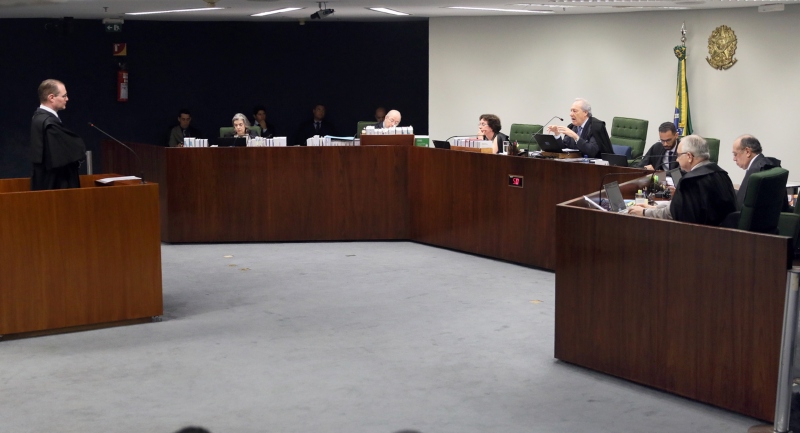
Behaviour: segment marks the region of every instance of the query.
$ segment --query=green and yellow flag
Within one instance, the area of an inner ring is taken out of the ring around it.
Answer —
[[[686,73],[686,49],[685,45],[679,45],[674,48],[674,52],[678,60],[677,84],[675,110],[674,115],[674,123],[677,129],[679,136],[691,135],[693,131],[692,126],[689,106],[688,87]]]

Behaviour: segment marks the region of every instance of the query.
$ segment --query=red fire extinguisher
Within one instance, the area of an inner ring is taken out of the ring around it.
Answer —
[[[117,84],[117,101],[122,102],[128,102],[128,72],[124,70],[118,71]]]

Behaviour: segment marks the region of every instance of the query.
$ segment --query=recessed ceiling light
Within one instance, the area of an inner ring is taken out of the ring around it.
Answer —
[[[286,8],[275,10],[260,13],[251,15],[253,17],[258,17],[288,12],[299,10],[303,9],[304,8],[296,7],[289,7],[291,8]]]
[[[158,14],[171,13],[192,12],[196,12],[216,10],[220,10],[225,8],[219,7],[207,7],[205,8],[184,9],[174,10],[153,11],[145,12],[141,12],[125,13],[125,15],[141,15]]]
[[[447,8],[454,9],[468,10],[487,11],[503,12],[518,13],[552,13],[552,11],[539,11],[529,10],[509,9],[491,8],[469,7],[449,7]]]
[[[402,16],[408,16],[409,14],[386,8],[381,7],[378,7],[374,8],[367,8],[369,9],[378,12],[395,15]]]

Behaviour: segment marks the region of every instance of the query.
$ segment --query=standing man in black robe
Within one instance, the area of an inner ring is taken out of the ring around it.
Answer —
[[[63,127],[57,112],[66,108],[68,98],[66,88],[62,82],[53,79],[49,79],[42,82],[39,86],[38,91],[40,106],[34,113],[31,126],[31,158],[33,165],[33,173],[31,179],[31,191],[80,187],[79,168],[85,156],[85,145],[82,139],[75,133]]]
[[[650,217],[668,219],[691,223],[718,226],[725,218],[729,214],[736,211],[736,194],[727,172],[709,160],[710,154],[706,140],[696,135],[691,135],[683,138],[678,145],[676,161],[680,164],[681,170],[688,172],[682,178],[678,185],[674,196],[669,205],[652,206],[648,205],[637,205],[629,208],[628,213]]]

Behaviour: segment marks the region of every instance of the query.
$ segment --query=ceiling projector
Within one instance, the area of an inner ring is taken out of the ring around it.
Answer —
[[[333,14],[334,14],[334,9],[320,9],[320,10],[316,12],[309,17],[312,19],[321,19],[329,16]]]

